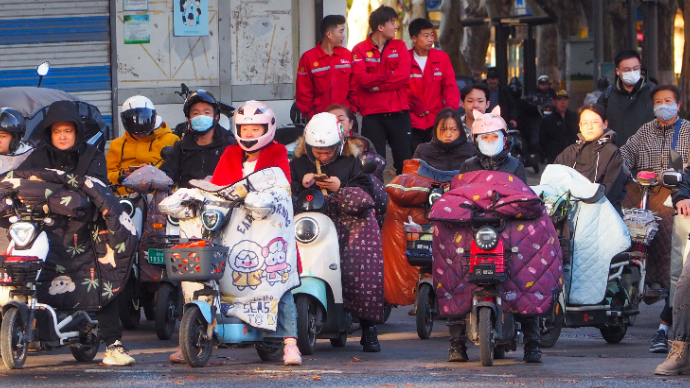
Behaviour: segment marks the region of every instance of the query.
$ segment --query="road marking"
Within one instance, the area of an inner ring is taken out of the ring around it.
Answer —
[[[259,370],[246,371],[249,372],[264,374],[272,374],[285,373],[306,374],[343,374],[343,371],[339,370],[318,370],[314,369],[310,370],[301,369],[289,370],[267,370],[263,369]]]
[[[162,373],[162,371],[150,370],[125,369],[87,369],[82,372],[87,373],[131,373]]]

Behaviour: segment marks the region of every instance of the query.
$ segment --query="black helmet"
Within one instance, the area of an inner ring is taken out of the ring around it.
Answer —
[[[156,126],[156,120],[157,116],[155,107],[151,100],[144,96],[137,95],[129,98],[124,102],[122,109],[121,117],[123,125],[126,131],[132,135],[147,136],[153,133]]]
[[[21,113],[14,109],[6,107],[0,109],[0,131],[9,132],[12,136],[12,140],[10,143],[10,153],[14,153],[19,147],[26,131],[26,125],[25,120]]]
[[[523,89],[523,87],[521,83],[517,77],[512,77],[508,86],[511,96],[518,99],[522,97]]]
[[[602,91],[609,87],[609,81],[606,77],[602,77],[598,79],[597,84],[597,89]]]
[[[214,117],[220,115],[220,106],[219,104],[212,94],[202,89],[200,89],[195,92],[191,93],[185,101],[183,109],[184,114],[186,118],[189,118],[191,107],[197,103],[204,102],[210,104],[214,107]]]

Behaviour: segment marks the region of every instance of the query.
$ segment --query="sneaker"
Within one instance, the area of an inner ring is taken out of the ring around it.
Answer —
[[[111,366],[124,366],[131,365],[135,364],[135,359],[129,356],[129,351],[122,344],[119,340],[107,347],[105,355],[103,359],[103,364]]]
[[[381,350],[380,344],[377,337],[377,331],[375,326],[371,326],[373,327],[362,328],[362,335],[360,343],[363,347],[363,352],[380,352]]]
[[[288,366],[297,365],[301,365],[302,363],[301,353],[300,352],[297,345],[294,343],[289,343],[284,346],[283,351],[283,359],[284,365]]]
[[[668,338],[667,333],[663,330],[658,330],[652,340],[652,344],[649,351],[652,353],[668,353]]]
[[[466,339],[457,339],[451,337],[450,340],[449,354],[448,357],[447,362],[465,362],[469,361],[469,358],[467,352]]]
[[[542,357],[541,359],[542,354],[539,346],[539,342],[535,341],[529,341],[524,346],[524,351],[523,362],[528,363],[542,363]]]
[[[181,352],[181,348],[177,347],[174,353],[171,354],[169,358],[171,363],[185,363],[184,357],[183,356]]]

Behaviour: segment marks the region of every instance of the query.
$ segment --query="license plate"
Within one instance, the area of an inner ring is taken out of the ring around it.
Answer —
[[[475,275],[481,276],[494,275],[495,273],[495,266],[492,264],[482,264],[475,266],[475,267],[474,271]]]
[[[154,264],[165,265],[165,257],[164,253],[162,249],[158,249],[150,248],[148,250],[148,256],[147,260],[149,264]]]

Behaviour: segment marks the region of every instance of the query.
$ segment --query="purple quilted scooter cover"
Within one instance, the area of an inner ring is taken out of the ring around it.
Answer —
[[[468,282],[470,249],[474,234],[469,222],[472,212],[484,212],[483,217],[500,217],[505,219],[507,225],[499,234],[506,247],[506,257],[510,264],[509,278],[501,284],[504,310],[524,315],[541,315],[549,312],[556,291],[562,289],[562,255],[556,231],[540,200],[525,183],[518,178],[507,173],[492,171],[478,171],[458,175],[451,183],[451,189],[435,203],[429,216],[434,222],[433,255],[433,276],[441,316],[463,316],[470,311],[473,291],[478,287]],[[494,208],[492,196],[499,195]]]

